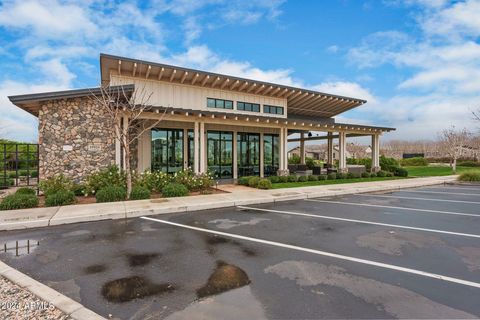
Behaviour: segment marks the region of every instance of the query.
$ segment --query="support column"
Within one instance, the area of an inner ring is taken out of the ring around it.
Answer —
[[[184,170],[188,168],[188,129],[183,129],[183,166]]]
[[[200,157],[199,161],[200,165],[200,173],[204,173],[207,171],[206,158],[206,153],[205,128],[205,124],[204,122],[200,122],[199,131]]]
[[[264,134],[262,133],[260,133],[260,177],[264,178]]]
[[[380,155],[380,148],[379,135],[375,134],[371,136],[372,138],[372,172],[378,172],[380,169],[380,159],[379,161]]]
[[[333,166],[333,155],[334,149],[333,138],[333,134],[332,132],[328,132],[327,135],[327,165],[331,167]]]
[[[346,132],[339,132],[339,172],[347,172],[346,159]]]
[[[121,146],[119,138],[120,134],[120,131],[118,131],[120,127],[121,122],[123,118],[122,118],[118,120],[118,126],[116,126],[115,131],[116,129],[115,136],[115,163],[120,169],[122,160],[121,159]]]
[[[232,149],[233,154],[232,156],[233,162],[233,179],[238,179],[238,158],[237,139],[237,131],[234,131],[233,134],[233,142],[232,140],[233,150]]]
[[[123,118],[122,116],[122,129],[123,141],[124,139],[123,145],[126,145],[127,143],[127,133],[126,135],[128,128],[128,119],[125,115]],[[123,152],[121,152],[122,156],[122,169],[126,170],[126,156],[125,152],[122,147],[121,150],[123,150]]]
[[[200,166],[199,139],[199,122],[195,122],[194,125],[194,163],[193,165],[194,171],[196,174],[200,172]]]
[[[284,141],[283,146],[284,168],[283,169],[285,173],[285,174],[289,174],[288,167],[288,128],[283,128],[283,136],[284,134],[283,141]]]
[[[305,165],[305,149],[304,132],[300,133],[300,164]]]

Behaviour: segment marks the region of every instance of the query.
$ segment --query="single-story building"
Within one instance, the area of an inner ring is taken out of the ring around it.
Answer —
[[[158,126],[144,133],[135,143],[134,167],[138,170],[159,170],[170,173],[189,167],[196,172],[212,171],[220,178],[236,178],[247,175],[265,176],[288,173],[287,143],[294,140],[299,141],[302,148],[307,140],[324,139],[328,141],[329,162],[333,164],[333,151],[334,139],[338,139],[339,153],[339,170],[346,170],[346,138],[353,136],[371,136],[373,167],[377,170],[379,166],[379,137],[395,128],[337,123],[333,117],[367,103],[360,99],[335,95],[311,90],[181,67],[105,54],[100,54],[100,69],[102,86],[121,87],[126,91],[144,90],[150,93],[151,110],[142,114],[138,121],[146,121],[163,117]],[[92,88],[9,96],[12,103],[39,118],[39,136],[40,180],[62,172],[78,182],[93,171],[114,164],[123,166],[121,145],[109,123],[109,114],[91,96],[97,94],[102,88]],[[320,136],[311,137],[307,134],[312,131],[325,134]],[[300,132],[300,138],[289,140],[289,135]]]

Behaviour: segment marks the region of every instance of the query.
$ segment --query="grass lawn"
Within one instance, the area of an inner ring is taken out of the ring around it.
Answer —
[[[448,166],[408,166],[404,168],[407,169],[410,177],[418,177],[437,176],[441,176],[452,175],[452,169]],[[457,166],[457,174],[469,171],[480,171],[480,168],[470,167],[465,167]]]
[[[374,178],[365,178],[345,179],[327,180],[315,181],[297,182],[275,183],[271,185],[273,189],[287,188],[302,187],[310,186],[327,185],[337,184],[352,183],[361,182],[380,181],[389,180],[402,179],[406,179],[402,177],[376,177]]]

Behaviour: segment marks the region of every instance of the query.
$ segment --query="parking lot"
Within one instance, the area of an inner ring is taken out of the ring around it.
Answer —
[[[390,192],[301,200],[202,211],[198,212],[141,217],[133,219],[93,222],[0,233],[0,244],[11,247],[15,241],[37,243],[30,251],[20,250],[18,258],[13,250],[0,253],[0,259],[10,265],[63,293],[103,316],[122,319],[207,319],[322,318],[480,318],[480,186],[443,185]]]

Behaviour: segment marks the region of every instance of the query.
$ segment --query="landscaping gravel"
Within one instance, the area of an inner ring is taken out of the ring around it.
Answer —
[[[3,277],[0,277],[0,319],[16,320],[19,319],[31,319],[61,320],[72,319],[49,303],[42,300],[27,290],[21,288]]]

